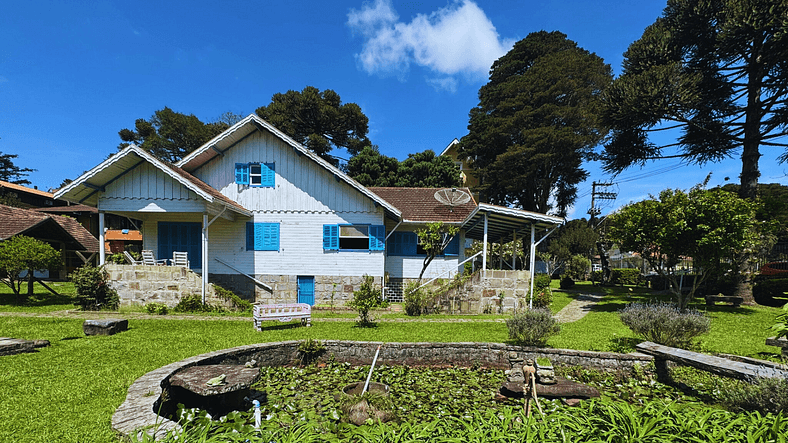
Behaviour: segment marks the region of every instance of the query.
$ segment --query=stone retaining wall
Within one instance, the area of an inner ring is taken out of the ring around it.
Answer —
[[[237,274],[209,274],[210,281],[230,290],[247,300],[251,302],[268,304],[279,303],[295,303],[298,299],[297,275],[255,275],[256,279],[271,287],[272,292],[255,284],[252,280],[245,276]],[[315,304],[331,305],[333,296],[333,305],[342,306],[352,299],[354,291],[358,290],[363,282],[363,276],[328,276],[316,275],[315,280]],[[380,288],[381,277],[374,277],[375,285]]]
[[[439,302],[442,312],[467,313],[478,314],[487,311],[492,312],[510,312],[523,305],[524,301],[530,290],[530,271],[498,270],[487,270],[487,277],[482,277],[482,271],[477,272],[463,287],[451,290],[440,297]]]
[[[145,305],[152,302],[165,304],[169,307],[174,307],[185,296],[202,294],[202,276],[184,267],[168,266],[123,265],[107,263],[105,268],[109,274],[110,286],[118,292],[120,298],[121,306],[138,305]],[[213,285],[209,284],[206,290],[206,300],[207,304],[230,307],[231,303],[215,295]]]
[[[514,346],[496,343],[392,343],[337,341],[324,341],[326,352],[320,359],[332,358],[336,361],[362,365],[369,365],[378,345],[382,345],[378,363],[414,366],[444,366],[449,365],[468,366],[477,365],[502,369],[508,369],[524,359],[549,358],[555,366],[579,366],[607,371],[629,371],[636,365],[643,365],[652,361],[652,357],[641,354],[623,354]],[[255,360],[258,366],[280,366],[295,362],[298,356],[298,340],[242,346],[213,352],[189,358],[154,370],[137,379],[129,388],[127,397],[112,417],[112,428],[127,438],[141,429],[159,438],[179,425],[156,414],[162,393],[168,387],[170,376],[185,368],[197,365],[218,364],[243,364]]]

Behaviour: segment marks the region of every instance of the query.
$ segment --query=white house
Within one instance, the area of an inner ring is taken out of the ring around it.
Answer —
[[[159,259],[171,259],[173,251],[187,251],[192,270],[201,274],[204,287],[209,279],[257,301],[304,302],[348,297],[356,289],[364,275],[374,276],[379,284],[386,273],[394,279],[416,278],[421,268],[421,258],[401,248],[402,241],[412,241],[413,231],[428,221],[444,221],[462,227],[460,237],[483,238],[479,230],[479,215],[498,213],[514,223],[493,224],[510,235],[524,229],[541,230],[560,224],[563,219],[472,202],[453,209],[433,201],[435,220],[426,220],[424,210],[416,212],[418,219],[407,219],[416,200],[423,201],[436,190],[412,190],[405,194],[389,188],[368,189],[252,113],[172,166],[133,145],[115,154],[55,193],[55,198],[98,207],[101,233],[104,213],[113,213],[142,221],[143,248],[152,250]],[[455,272],[463,258],[463,247],[436,260],[425,275],[432,276]]]

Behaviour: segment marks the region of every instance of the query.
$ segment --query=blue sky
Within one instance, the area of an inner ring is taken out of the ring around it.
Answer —
[[[370,120],[370,138],[384,154],[402,159],[429,148],[437,152],[467,133],[468,111],[477,104],[477,89],[486,83],[489,66],[515,42],[538,30],[560,30],[582,47],[601,56],[619,75],[623,52],[663,11],[665,0],[619,1],[594,0],[494,1],[335,1],[329,2],[197,1],[119,2],[95,1],[31,2],[5,2],[0,15],[0,152],[19,155],[16,165],[38,169],[28,177],[40,190],[56,187],[66,178],[75,178],[117,150],[119,129],[132,127],[136,118],[146,118],[165,106],[210,122],[226,111],[246,115],[269,102],[274,93],[311,86],[337,91],[344,102],[357,102]],[[741,164],[738,158],[700,168],[665,160],[623,172],[617,180],[603,174],[595,163],[586,166],[592,176],[582,186],[571,218],[583,217],[590,204],[591,181],[617,181],[618,200],[606,202],[604,212],[669,187],[688,189],[713,171],[711,183],[737,182]],[[788,184],[788,165],[776,164],[781,150],[762,147],[761,181]]]

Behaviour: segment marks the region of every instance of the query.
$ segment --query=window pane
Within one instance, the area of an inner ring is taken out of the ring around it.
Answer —
[[[368,238],[368,226],[356,225],[351,226],[340,226],[340,237]]]

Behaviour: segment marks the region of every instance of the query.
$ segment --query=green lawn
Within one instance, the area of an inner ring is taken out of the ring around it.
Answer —
[[[29,298],[26,302],[21,304],[17,302],[17,297],[13,292],[10,287],[4,284],[0,285],[0,312],[18,312],[41,313],[74,309],[73,298],[76,294],[72,283],[68,282],[56,282],[46,284],[61,295],[55,295],[48,291],[40,284],[36,282],[34,285],[34,292],[33,297]],[[27,291],[27,283],[24,283],[22,290],[26,296]]]
[[[160,316],[138,319],[131,317],[129,331],[109,337],[85,337],[81,328],[83,319],[14,315],[18,313],[43,313],[74,308],[67,297],[55,297],[39,291],[29,305],[18,306],[12,293],[0,292],[0,312],[7,313],[0,318],[0,336],[50,340],[51,346],[35,353],[0,357],[0,418],[0,441],[29,442],[53,441],[64,442],[114,442],[116,438],[110,427],[111,415],[125,397],[128,386],[141,375],[160,366],[202,353],[251,343],[312,338],[394,342],[438,341],[443,342],[506,342],[508,335],[504,322],[423,322],[381,321],[377,328],[357,328],[353,322],[320,321],[333,315],[344,317],[354,315],[318,311],[311,328],[298,327],[294,324],[266,323],[262,332],[253,331],[250,321],[230,321],[214,316],[198,316],[193,320],[178,320]],[[578,285],[575,292],[555,291],[553,311],[566,305],[581,292],[605,292],[607,296],[580,321],[562,325],[562,332],[548,342],[551,347],[609,351],[630,351],[638,341],[620,321],[616,312],[630,302],[655,298],[643,288],[605,288]],[[779,309],[764,307],[731,308],[719,306],[706,310],[712,318],[712,332],[701,339],[700,349],[706,352],[724,352],[750,356],[775,358],[779,350],[765,346],[764,341]],[[507,316],[453,316],[437,315],[423,319],[493,319]],[[381,313],[383,320],[407,318],[400,313]]]

